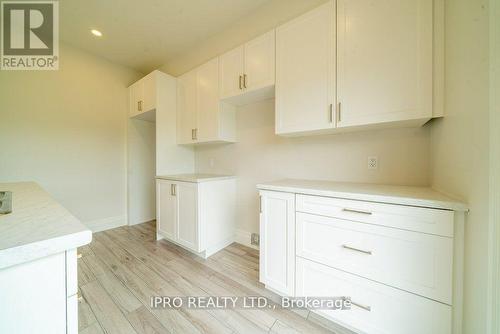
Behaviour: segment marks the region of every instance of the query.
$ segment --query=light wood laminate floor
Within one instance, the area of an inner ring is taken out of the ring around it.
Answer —
[[[80,294],[83,298],[79,304],[79,331],[86,334],[93,333],[187,333],[192,334],[205,333],[222,334],[243,333],[332,333],[323,327],[306,318],[312,318],[307,311],[296,312],[280,309],[234,309],[214,310],[172,309],[154,309],[150,307],[150,296],[264,296],[279,302],[279,297],[266,289],[258,280],[258,251],[235,243],[206,260],[200,258],[166,241],[155,241],[155,223],[147,223],[130,227],[122,227],[94,234],[92,244],[78,249],[82,255],[78,264],[78,279]]]

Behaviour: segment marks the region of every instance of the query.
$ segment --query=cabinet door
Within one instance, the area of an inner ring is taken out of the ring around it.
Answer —
[[[197,81],[196,70],[187,73],[178,78],[178,92],[177,129],[177,140],[179,144],[188,144],[194,142],[194,133],[196,126],[196,112],[197,106],[196,91]]]
[[[338,36],[338,100],[341,105],[338,126],[343,127],[432,117],[432,38],[433,0],[338,0],[337,22]]]
[[[143,83],[143,94],[142,98],[143,110],[144,112],[152,110],[156,108],[156,73],[151,73],[142,79]]]
[[[282,134],[334,128],[335,96],[335,45],[334,2],[329,2],[284,25],[277,28],[276,35],[276,134]]]
[[[138,81],[129,87],[129,94],[130,98],[129,103],[129,116],[132,117],[143,112],[144,111],[142,99],[143,93],[143,83],[142,81]]]
[[[197,252],[199,251],[198,236],[198,219],[197,215],[198,209],[197,183],[177,182],[175,189],[175,195],[177,198],[178,203],[177,228],[177,242],[182,245],[192,250]]]
[[[244,85],[246,90],[252,90],[274,85],[275,81],[275,31],[273,30],[249,42],[245,46],[245,78]]]
[[[295,194],[278,192],[260,191],[260,198],[261,211],[260,216],[260,281],[270,288],[285,295],[294,295],[295,250]]]
[[[222,99],[240,94],[241,94],[243,88],[241,78],[244,71],[244,45],[219,57],[220,71],[220,96]]]
[[[157,228],[161,235],[169,239],[174,240],[176,239],[176,230],[175,232],[177,217],[177,198],[174,192],[174,183],[167,180],[157,180]]]
[[[219,110],[220,106],[219,97],[219,86],[218,57],[198,67],[197,72],[197,126],[195,132],[195,137],[197,141],[204,142],[218,139],[219,119]]]

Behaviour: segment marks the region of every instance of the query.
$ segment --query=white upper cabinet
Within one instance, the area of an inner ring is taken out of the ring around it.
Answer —
[[[273,86],[275,82],[275,31],[273,30],[245,44],[245,70],[243,76],[243,88],[248,91],[259,89],[265,87]]]
[[[150,112],[156,109],[157,102],[156,99],[157,95],[156,70],[138,81],[129,87],[130,102],[129,103],[129,117],[153,121],[155,120],[154,115]]]
[[[432,117],[433,69],[433,0],[337,0],[337,37],[338,45],[337,62],[338,101],[341,105],[337,127],[344,127],[403,121],[412,121],[422,124]]]
[[[333,2],[329,2],[276,29],[276,134],[315,131],[335,128],[335,31],[334,16],[335,10]]]
[[[213,142],[235,142],[235,108],[220,101],[219,96],[219,61],[217,57],[208,62],[178,78],[177,131],[177,138],[178,144],[193,144]]]
[[[197,124],[200,125],[196,127],[195,139],[202,142],[217,140],[218,135],[219,121],[218,123],[220,108],[218,78],[218,59],[216,58],[199,67],[197,71],[197,94]]]
[[[433,53],[433,38],[440,40],[441,33],[442,11],[434,8],[433,0],[338,0],[329,2],[276,29],[276,134],[291,135],[367,129],[376,127],[409,126],[420,126],[433,117],[433,103],[438,106],[441,98],[439,89],[442,58],[439,45]],[[434,115],[439,116],[439,110]]]
[[[178,78],[177,91],[177,140],[179,144],[188,144],[194,142],[194,130],[196,126],[197,101],[196,96],[197,78],[196,71],[191,71]]]
[[[273,30],[219,57],[220,65],[220,97],[227,102],[237,105],[241,105],[260,100],[274,96],[275,70],[275,31]]]
[[[244,58],[244,46],[241,46],[219,57],[220,73],[219,71],[220,83],[220,97],[223,99],[241,94],[243,87]]]

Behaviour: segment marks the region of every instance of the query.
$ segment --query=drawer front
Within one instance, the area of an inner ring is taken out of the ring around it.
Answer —
[[[356,332],[375,334],[451,334],[451,307],[416,295],[393,288],[310,261],[297,257],[297,273],[296,290],[297,296],[350,297],[352,302],[351,310],[316,310],[316,312]]]
[[[444,237],[354,222],[350,221],[302,213],[296,213],[296,233],[297,239],[296,254],[304,258],[308,259],[396,287],[451,305],[452,297],[452,279],[453,239]]]
[[[78,290],[78,286],[77,263],[77,249],[74,249],[66,251],[66,289],[68,297],[77,294]]]
[[[453,219],[454,215],[452,211],[397,205],[333,198],[316,196],[302,195],[297,195],[296,201],[297,211],[372,224],[385,226],[450,237],[453,237]]]

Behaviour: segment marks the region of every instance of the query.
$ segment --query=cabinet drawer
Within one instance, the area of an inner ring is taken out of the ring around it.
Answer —
[[[389,285],[452,305],[452,273],[453,239],[449,238],[367,224],[332,218],[302,213],[296,213],[296,233],[297,237],[296,252],[299,256]]]
[[[347,273],[310,261],[297,257],[297,273],[296,290],[297,296],[350,297],[353,304],[350,310],[315,310],[320,314],[356,332],[375,334],[451,334],[451,307],[447,305],[437,302]]]
[[[444,236],[453,237],[453,212],[445,210],[423,208],[361,201],[306,195],[297,195],[297,211],[321,215],[372,224]]]

